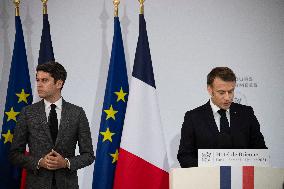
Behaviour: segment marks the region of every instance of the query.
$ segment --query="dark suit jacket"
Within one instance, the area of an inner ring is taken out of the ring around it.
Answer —
[[[21,112],[15,129],[13,141],[10,150],[10,159],[14,164],[27,169],[27,176],[26,181],[27,189],[50,189],[51,187],[53,174],[55,174],[57,189],[75,189],[79,188],[77,174],[77,170],[91,164],[94,160],[94,155],[89,125],[84,111],[82,108],[67,102],[63,99],[61,118],[57,139],[55,145],[53,143],[49,128],[47,121],[44,104],[43,100],[39,102],[23,108]],[[37,165],[39,160],[53,149],[61,154],[64,158],[68,158],[70,162],[70,171],[68,168],[51,171],[43,168],[37,169]],[[78,142],[80,155],[75,156],[76,142]],[[25,157],[24,153],[27,143],[29,147],[29,155]]]
[[[209,100],[207,103],[193,110],[186,112],[183,123],[181,131],[181,137],[179,149],[177,157],[182,168],[183,167],[196,167],[198,164],[198,149],[215,149],[220,148],[218,142],[219,132],[214,118],[212,109]],[[265,144],[264,138],[260,131],[260,126],[258,121],[253,111],[252,107],[238,104],[232,102],[230,109],[230,119],[231,137],[232,145],[234,149],[262,149],[267,148]]]

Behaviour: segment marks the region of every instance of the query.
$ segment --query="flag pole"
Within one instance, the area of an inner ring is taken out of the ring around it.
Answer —
[[[15,16],[20,16],[19,10],[20,0],[14,0],[15,8]]]
[[[118,17],[118,7],[120,3],[120,0],[113,0],[114,8],[114,17]]]
[[[47,1],[49,0],[41,0],[43,4],[43,14],[47,14]]]
[[[144,4],[145,0],[138,0],[140,4],[140,14],[144,14]]]

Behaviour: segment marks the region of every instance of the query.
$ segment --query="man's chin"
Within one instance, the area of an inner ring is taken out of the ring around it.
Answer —
[[[224,104],[222,107],[222,109],[225,109],[226,110],[230,108],[231,104],[232,103],[228,104]]]
[[[46,96],[42,94],[38,94],[38,95],[40,98],[44,98]]]

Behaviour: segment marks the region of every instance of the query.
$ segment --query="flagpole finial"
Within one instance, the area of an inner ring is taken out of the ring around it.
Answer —
[[[145,0],[138,0],[140,4],[140,14],[144,14],[144,4]]]
[[[117,17],[118,17],[118,7],[120,3],[120,0],[113,0],[114,8],[114,16]]]
[[[43,4],[43,14],[47,14],[47,1],[49,0],[41,0]]]
[[[19,10],[20,0],[14,0],[15,10],[15,16],[19,16],[20,15]]]

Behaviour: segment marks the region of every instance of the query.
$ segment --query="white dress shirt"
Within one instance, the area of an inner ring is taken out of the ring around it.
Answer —
[[[220,133],[220,120],[221,116],[218,112],[219,109],[220,111],[220,108],[213,103],[211,99],[210,98],[210,103],[212,110],[216,125],[217,125],[219,131]],[[230,110],[228,110],[230,109],[226,110],[226,116],[228,120],[229,124],[230,127]]]
[[[58,121],[58,130],[59,128],[61,118],[62,106],[62,97],[59,97],[61,98],[54,103],[51,103],[44,99],[45,109],[47,121],[48,123],[49,112],[50,114],[51,106],[49,105],[54,104],[56,105],[55,111],[56,110],[57,117]]]

